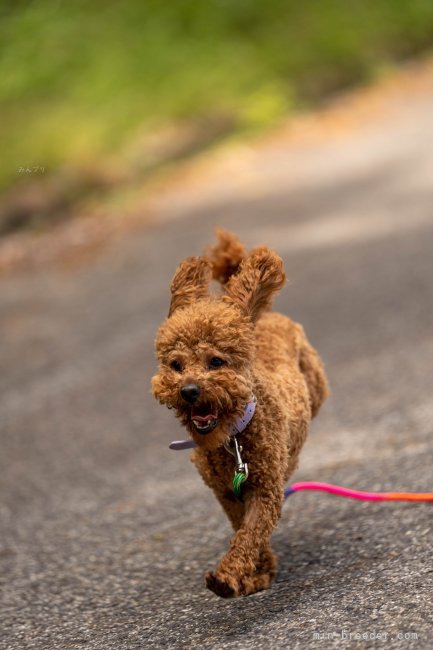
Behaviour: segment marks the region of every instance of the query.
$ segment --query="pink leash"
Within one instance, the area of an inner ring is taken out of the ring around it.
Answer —
[[[284,496],[285,500],[291,495],[298,491],[305,490],[321,491],[330,493],[338,496],[352,498],[361,500],[380,501],[410,501],[429,502],[433,501],[433,493],[382,492],[371,492],[355,490],[331,484],[319,482],[297,482],[285,489]]]

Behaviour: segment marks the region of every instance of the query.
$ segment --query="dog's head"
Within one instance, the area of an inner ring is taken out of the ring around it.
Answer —
[[[178,267],[171,286],[172,299],[168,318],[158,331],[156,342],[156,349],[160,367],[152,382],[154,395],[163,404],[173,409],[198,446],[212,449],[223,443],[236,417],[244,413],[245,404],[251,399],[253,388],[252,368],[255,349],[254,327],[262,312],[269,309],[273,295],[281,288],[285,280],[281,259],[267,248],[260,248],[252,252],[242,263],[237,274],[231,277],[222,296],[217,297],[209,295],[209,286],[212,276],[211,262],[204,258],[189,258]]]

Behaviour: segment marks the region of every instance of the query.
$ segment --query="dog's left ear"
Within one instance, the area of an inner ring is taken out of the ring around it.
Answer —
[[[282,287],[286,279],[281,258],[265,246],[253,250],[247,258],[243,261],[237,274],[232,276],[228,282],[223,300],[236,305],[255,323],[261,313],[270,308],[273,297]]]
[[[176,309],[187,306],[208,295],[208,290],[212,275],[211,263],[206,259],[199,257],[190,257],[180,264],[173,278],[171,285],[171,291],[172,297],[168,316],[170,317]]]

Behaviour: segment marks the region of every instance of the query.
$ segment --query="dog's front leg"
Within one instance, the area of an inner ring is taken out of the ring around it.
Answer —
[[[245,515],[242,523],[231,540],[230,549],[221,561],[215,572],[209,572],[206,576],[207,587],[222,597],[230,597],[250,594],[269,587],[275,575],[276,567],[276,560],[270,545],[270,538],[280,516],[283,500],[283,487],[274,483],[273,485],[263,485],[245,496]]]

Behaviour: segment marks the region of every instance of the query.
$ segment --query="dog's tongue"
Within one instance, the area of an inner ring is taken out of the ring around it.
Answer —
[[[192,418],[193,420],[198,422],[201,423],[206,423],[217,418],[216,417],[214,414],[209,414],[205,416],[193,415]]]

